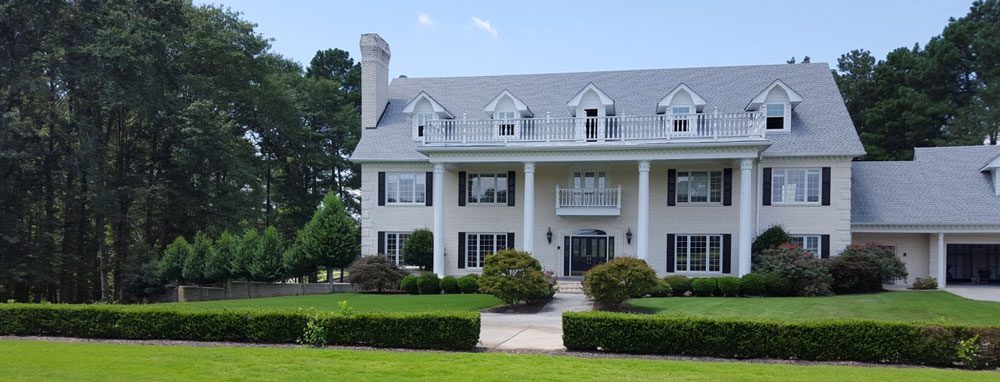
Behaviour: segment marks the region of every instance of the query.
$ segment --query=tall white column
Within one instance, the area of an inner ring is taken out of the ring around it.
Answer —
[[[647,159],[638,163],[639,176],[638,185],[638,209],[637,236],[636,240],[637,250],[637,258],[643,260],[648,260],[649,242],[649,179],[650,163]]]
[[[753,170],[754,164],[753,159],[746,158],[740,160],[740,183],[739,216],[739,233],[738,258],[739,260],[738,275],[742,276],[751,272],[751,246],[752,214],[753,200],[752,196]]]
[[[435,163],[433,170],[433,188],[432,192],[433,214],[433,271],[440,277],[445,276],[445,241],[444,218],[444,202],[443,197],[444,193],[444,174],[445,170],[443,164]]]
[[[533,253],[534,231],[535,220],[534,215],[535,176],[535,164],[532,162],[524,162],[524,171],[523,210],[522,250],[526,252]]]
[[[946,261],[947,257],[944,233],[938,233],[937,248],[937,274],[938,288],[942,289],[946,287],[947,269]]]

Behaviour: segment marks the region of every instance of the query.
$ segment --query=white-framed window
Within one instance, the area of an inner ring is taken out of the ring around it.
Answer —
[[[435,119],[435,113],[431,112],[423,112],[414,114],[414,118],[416,129],[416,137],[424,137],[425,131],[429,126],[429,121]]]
[[[815,258],[822,258],[821,235],[789,235],[790,239],[790,243],[798,246],[811,253]]]
[[[690,121],[693,107],[688,105],[682,106],[671,106],[671,113],[673,116],[673,132],[688,132],[690,129]]]
[[[723,171],[678,171],[676,179],[676,192],[675,201],[678,203],[722,203],[723,181]]]
[[[507,172],[502,173],[469,173],[467,176],[467,203],[483,205],[492,204],[507,204],[507,195],[508,183]]]
[[[722,235],[676,235],[674,244],[675,252],[675,272],[722,272]]]
[[[424,204],[426,200],[426,177],[425,173],[386,173],[386,179],[385,196],[386,204],[404,205],[413,204]]]
[[[499,136],[514,136],[516,113],[514,112],[496,112],[494,117],[497,121],[498,133]]]
[[[819,168],[788,168],[784,169],[776,168],[772,170],[772,204],[818,204],[821,200],[821,178],[822,170]]]
[[[789,111],[790,109],[788,103],[765,103],[766,130],[787,130],[789,126]]]
[[[508,248],[507,237],[507,233],[466,233],[466,268],[482,268],[485,257],[489,255]]]
[[[383,254],[389,261],[398,266],[404,265],[403,250],[405,243],[410,238],[410,233],[394,232],[386,232],[383,245],[384,245],[385,253]]]

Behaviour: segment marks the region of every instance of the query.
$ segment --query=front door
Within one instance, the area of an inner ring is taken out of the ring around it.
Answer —
[[[564,251],[564,274],[567,276],[581,276],[595,266],[606,262],[614,258],[614,237],[604,235],[602,231],[600,235],[579,235],[567,236]]]

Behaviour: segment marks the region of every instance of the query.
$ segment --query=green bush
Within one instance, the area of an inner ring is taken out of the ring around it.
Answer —
[[[403,248],[403,257],[406,264],[417,266],[422,270],[429,269],[433,266],[433,233],[427,229],[417,229],[411,233],[410,237],[405,242]]]
[[[433,295],[440,294],[441,292],[440,280],[436,274],[432,272],[424,272],[418,277],[417,282],[417,286],[420,294],[428,294]]]
[[[741,282],[740,278],[735,277],[731,276],[725,276],[717,278],[718,290],[721,295],[729,297],[735,297],[740,295],[741,286]]]
[[[407,273],[398,267],[386,258],[382,256],[365,256],[359,258],[350,266],[347,281],[353,285],[357,290],[378,292],[393,291],[399,289],[403,280]]]
[[[456,278],[451,276],[447,276],[442,278],[440,282],[440,286],[443,292],[447,294],[457,294],[462,292],[459,286]]]
[[[673,292],[672,288],[670,284],[664,280],[658,280],[657,285],[653,289],[648,292],[653,297],[669,297],[673,295],[672,292]]]
[[[924,290],[937,289],[937,282],[936,278],[930,277],[924,278],[918,277],[913,281],[912,289]]]
[[[325,344],[352,346],[455,350],[472,350],[478,341],[480,326],[479,314],[474,312],[398,314],[372,313],[353,314],[348,316],[335,313],[281,312],[242,311],[238,310],[202,311],[181,311],[168,309],[131,306],[116,306],[0,304],[0,335],[28,336],[32,335],[143,340],[158,339],[196,341],[219,341],[265,343],[295,343],[306,336],[307,323],[315,320],[311,333],[325,333]]]
[[[774,225],[763,232],[754,239],[751,249],[751,253],[757,254],[765,250],[778,248],[782,245],[790,243],[791,239],[789,235],[785,231],[781,225]]]
[[[862,243],[849,245],[839,256],[830,259],[828,264],[833,281],[831,286],[836,293],[852,293],[876,291],[881,290],[883,284],[906,278],[908,274],[904,264],[889,247],[876,243]]]
[[[476,274],[469,274],[458,278],[458,284],[462,294],[474,294],[479,292],[479,276]]]
[[[786,244],[774,249],[765,250],[753,256],[753,272],[776,273],[788,280],[793,294],[801,296],[819,296],[832,294],[831,287],[832,278],[829,272],[826,262],[822,261],[800,247],[790,244]]]
[[[717,279],[713,277],[706,277],[702,278],[696,278],[692,280],[692,289],[693,293],[697,296],[711,296],[715,295],[719,293],[719,288]]]
[[[620,257],[596,266],[586,273],[582,284],[585,294],[594,300],[597,305],[608,308],[618,308],[628,297],[643,296],[657,286],[658,280],[655,271],[647,265],[645,261],[628,257]]]
[[[179,236],[170,244],[165,249],[156,266],[156,272],[159,278],[162,283],[179,283],[183,276],[183,265],[185,261],[190,255],[192,251],[192,247],[184,238]]]
[[[691,279],[685,276],[681,275],[672,275],[664,278],[664,281],[670,285],[674,296],[683,296],[692,291],[691,288],[692,284]]]
[[[649,354],[741,358],[768,358],[825,361],[851,361],[949,366],[959,361],[984,367],[996,365],[1000,357],[989,341],[1000,338],[1000,327],[969,327],[927,324],[848,320],[826,320],[806,322],[792,322],[731,318],[703,318],[663,315],[641,315],[603,312],[568,312],[563,314],[563,344],[571,351],[599,351],[617,353]],[[958,358],[961,340],[970,343],[967,347],[980,350],[965,353],[974,355],[963,361]]]
[[[519,304],[543,299],[551,296],[554,292],[553,280],[542,271],[539,261],[526,252],[509,249],[489,255],[485,259],[482,275],[479,279],[480,290],[484,293],[491,294],[509,304]]]
[[[414,295],[419,294],[418,283],[418,276],[413,274],[409,274],[404,277],[401,281],[400,285],[400,289],[409,294]]]
[[[740,292],[742,295],[753,296],[763,296],[766,292],[766,288],[764,279],[762,275],[757,273],[750,273],[745,275],[741,279]]]
[[[790,296],[794,294],[794,290],[790,281],[779,274],[775,273],[762,273],[762,279],[764,283],[766,294],[770,296],[780,297],[785,296]]]

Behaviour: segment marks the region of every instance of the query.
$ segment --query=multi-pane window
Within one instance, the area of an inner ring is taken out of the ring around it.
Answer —
[[[508,184],[507,173],[482,173],[478,174],[468,174],[467,179],[467,202],[471,204],[506,204]]]
[[[423,138],[426,127],[429,126],[429,121],[434,119],[435,113],[417,113],[415,117],[417,122],[417,136]]]
[[[676,181],[676,202],[681,203],[722,203],[723,176],[721,171],[678,171]]]
[[[673,124],[673,132],[689,132],[689,119],[686,115],[691,114],[691,106],[675,106],[671,108],[671,113],[674,117]]]
[[[387,204],[423,204],[426,200],[426,177],[425,173],[387,173],[386,178],[385,199]]]
[[[496,118],[498,121],[498,135],[503,136],[510,136],[514,135],[514,126],[515,112],[496,112]]]
[[[387,232],[384,239],[385,241],[384,245],[385,251],[384,256],[391,262],[399,266],[404,264],[403,253],[403,247],[406,241],[410,237],[410,233],[395,233]]]
[[[765,106],[767,122],[766,123],[766,129],[771,130],[781,130],[785,129],[785,109],[786,105],[783,103],[770,103]]]
[[[721,272],[722,266],[722,235],[677,235],[675,238],[675,270],[678,272]]]
[[[772,169],[772,204],[813,203],[819,203],[821,198],[821,169],[816,168],[814,169]]]
[[[482,268],[485,257],[489,255],[508,248],[507,237],[507,233],[468,233],[466,236],[466,268]]]
[[[790,235],[790,243],[798,246],[811,253],[816,258],[822,257],[821,248],[821,235]]]

